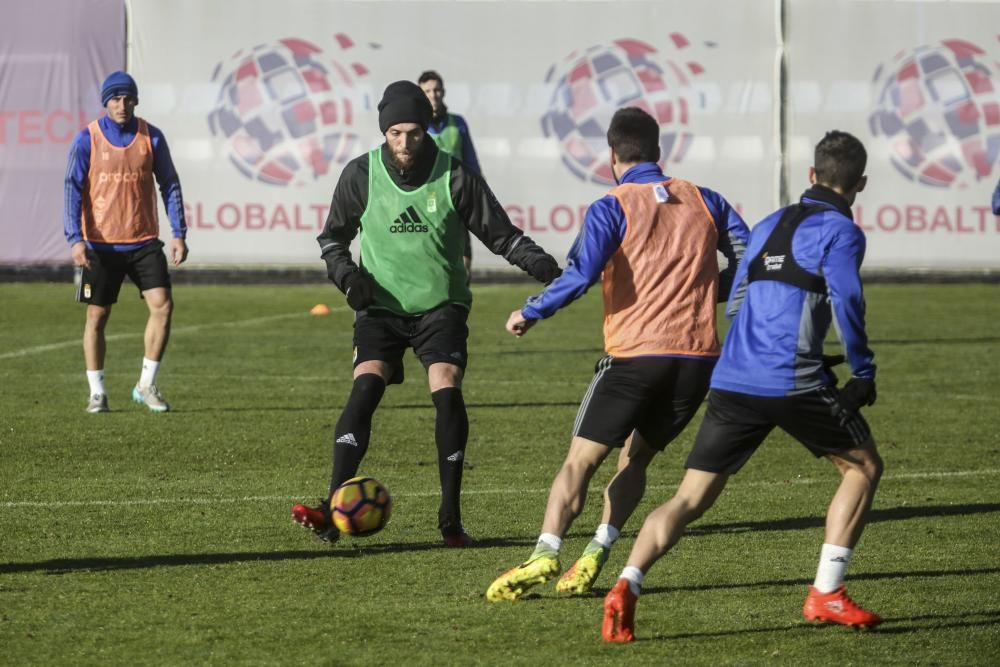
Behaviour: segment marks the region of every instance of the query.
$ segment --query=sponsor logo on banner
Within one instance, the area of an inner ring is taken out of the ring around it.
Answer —
[[[617,109],[626,106],[636,106],[650,113],[660,124],[661,161],[682,162],[693,138],[688,126],[693,114],[705,108],[704,100],[693,84],[693,79],[703,73],[704,68],[683,53],[690,43],[682,34],[669,34],[670,56],[642,41],[627,38],[577,51],[549,69],[545,83],[553,88],[549,108],[540,121],[544,135],[558,140],[564,164],[579,180],[613,186],[614,178],[609,160],[606,133],[612,116]]]
[[[879,65],[874,74],[874,106],[868,119],[872,135],[882,143],[894,167],[908,180],[927,186],[962,189],[986,179],[994,179],[1000,153],[1000,64],[988,57],[981,47],[961,39],[944,39],[940,44],[918,47],[898,54],[891,63]]]
[[[330,172],[331,166],[341,166],[354,156],[359,144],[359,137],[354,128],[357,118],[372,109],[366,87],[360,83],[369,75],[367,66],[351,59],[354,42],[347,35],[337,34],[334,38],[340,59],[330,57],[317,45],[300,38],[287,38],[241,50],[216,66],[211,80],[219,86],[217,100],[207,119],[212,135],[224,140],[230,163],[248,179],[276,186],[302,185],[320,180]]]

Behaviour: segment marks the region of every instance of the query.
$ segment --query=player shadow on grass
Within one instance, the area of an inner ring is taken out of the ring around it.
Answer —
[[[918,518],[942,517],[1000,512],[1000,503],[976,503],[972,504],[931,506],[910,506],[870,510],[867,524]],[[795,530],[821,527],[825,526],[825,516],[811,516],[770,520],[720,523],[711,523],[689,527],[686,534],[692,536],[723,532],[733,533],[746,532]]]
[[[0,563],[0,574],[39,572],[57,575],[78,572],[96,572],[198,565],[222,565],[236,563],[366,557],[384,553],[396,553],[443,550],[448,549],[439,541],[411,543],[390,543],[368,544],[343,537],[336,545],[326,545],[316,541],[315,548],[283,551],[214,553],[202,554],[170,554],[129,557],[96,557],[62,558],[33,562]],[[495,547],[525,546],[528,540],[499,539],[477,540],[475,544],[462,550]]]
[[[905,339],[893,338],[880,339],[874,338],[869,340],[869,343],[874,346],[889,345],[898,345],[898,346],[931,344],[938,345],[952,345],[985,344],[996,343],[1000,342],[1000,337],[990,336],[976,336],[972,337],[949,337]]]
[[[682,591],[687,592],[699,592],[715,590],[727,590],[761,588],[770,588],[788,586],[799,588],[810,585],[815,581],[811,578],[802,578],[758,581],[718,582],[707,584],[676,585],[643,587],[642,596]],[[1000,568],[979,568],[977,569],[945,570],[923,570],[883,572],[852,573],[849,580],[854,581],[895,580],[917,578],[933,578],[955,576],[979,576],[1000,574]],[[594,594],[606,594],[609,589],[600,591],[595,587]]]
[[[131,557],[103,557],[52,559],[38,562],[0,563],[0,574],[30,572],[62,574],[78,571],[101,571],[196,565],[211,565],[255,561],[306,560],[326,558],[348,558],[384,553],[393,553],[444,549],[440,542],[396,543],[366,545],[352,540],[347,540],[329,548],[272,552],[241,552],[210,554],[174,554]],[[1000,511],[999,503],[929,506],[911,506],[872,510],[868,523],[919,518],[982,514]],[[798,517],[785,519],[708,524],[687,529],[690,537],[723,532],[780,531],[818,528],[825,524],[824,517]],[[807,585],[811,580],[797,579],[782,581],[701,585],[688,588],[678,587],[644,589],[644,594],[675,590],[705,590],[713,588],[735,588],[768,585]],[[535,543],[532,536],[515,537],[480,538],[472,548],[522,547]],[[852,579],[963,575],[971,572],[958,570],[903,573],[870,573],[852,574]],[[1000,572],[1000,568],[974,572],[983,574]]]
[[[988,610],[949,614],[925,614],[913,616],[901,616],[886,618],[884,625],[861,632],[879,635],[921,633],[931,629],[993,627],[1000,621],[1000,611]],[[817,625],[793,616],[790,612],[788,624],[775,626],[747,628],[719,631],[666,633],[655,636],[643,636],[643,629],[640,624],[637,630],[636,642],[651,641],[674,641],[686,639],[701,639],[717,637],[726,637],[803,630],[811,632],[819,631],[830,632],[848,632],[852,630],[833,625]]]

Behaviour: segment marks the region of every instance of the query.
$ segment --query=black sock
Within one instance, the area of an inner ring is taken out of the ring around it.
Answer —
[[[444,532],[452,533],[458,531],[461,525],[460,498],[465,449],[468,439],[469,425],[467,413],[461,389],[454,387],[448,387],[432,393],[432,399],[436,409],[436,424],[435,435],[438,452],[439,473],[442,496],[439,511],[439,528]]]
[[[354,380],[351,393],[335,427],[333,449],[333,467],[329,495],[343,482],[355,476],[368,447],[370,437],[372,417],[384,393],[386,386],[384,380],[377,374],[366,373],[359,376]]]

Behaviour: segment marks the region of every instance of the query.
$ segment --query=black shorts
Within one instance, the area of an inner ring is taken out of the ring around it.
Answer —
[[[764,397],[719,390],[710,391],[706,414],[684,467],[711,472],[732,474],[740,469],[774,428],[779,427],[801,443],[817,457],[838,453],[858,447],[866,442],[871,436],[869,425],[859,413],[836,415],[834,406],[838,395],[835,387],[825,387],[798,395],[776,397]]]
[[[467,361],[468,310],[462,306],[447,304],[420,316],[406,317],[379,310],[361,311],[357,313],[354,325],[354,367],[365,361],[384,361],[394,365],[394,373],[388,384],[397,384],[403,381],[403,355],[407,348],[412,348],[426,369],[432,364],[442,362],[453,364],[465,370]]]
[[[628,358],[617,358],[607,355],[595,365],[595,374],[581,403],[573,430],[574,435],[612,447],[621,447],[635,429],[652,448],[661,451],[681,432],[697,411],[707,393],[715,359],[702,359],[652,356]]]
[[[82,269],[81,282],[77,290],[77,302],[105,306],[116,303],[125,275],[139,288],[140,297],[144,291],[160,287],[171,288],[171,284],[166,257],[162,249],[164,244],[157,239],[150,243],[132,251],[118,252],[97,251],[88,248],[86,252],[91,267]]]

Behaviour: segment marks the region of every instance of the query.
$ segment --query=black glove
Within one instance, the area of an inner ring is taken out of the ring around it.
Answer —
[[[838,402],[841,409],[851,413],[855,413],[863,406],[869,406],[874,404],[877,396],[875,384],[874,380],[852,377],[839,392]]]
[[[531,275],[539,281],[546,285],[550,283],[561,275],[562,270],[554,260],[549,260],[545,261],[538,261],[532,267]]]
[[[356,271],[349,274],[344,281],[344,290],[348,304],[353,310],[358,311],[364,310],[374,302],[373,293],[373,284],[371,279],[365,274],[360,271]]]

